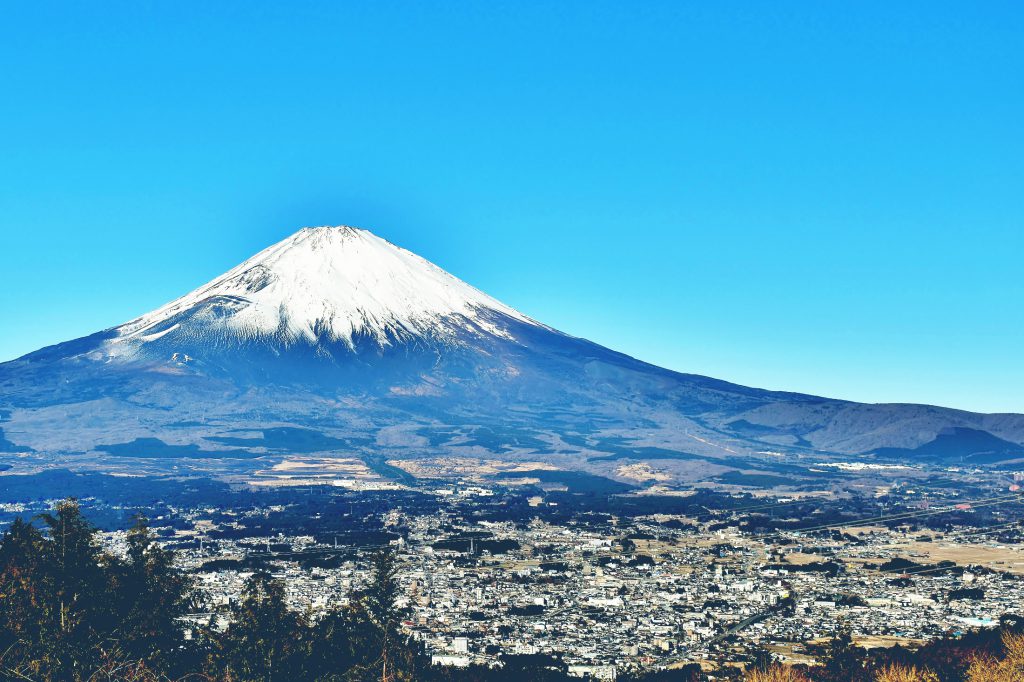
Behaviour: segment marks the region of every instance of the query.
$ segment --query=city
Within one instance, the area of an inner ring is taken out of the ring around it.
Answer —
[[[569,675],[597,679],[698,665],[710,679],[729,679],[764,651],[781,663],[815,665],[826,642],[847,630],[856,645],[869,648],[908,647],[974,630],[998,628],[1024,604],[1024,510],[1016,484],[992,491],[1007,474],[951,472],[979,495],[971,504],[952,486],[930,488],[918,480],[881,486],[866,500],[846,494],[793,496],[771,491],[705,490],[659,495],[571,493],[564,486],[502,485],[483,477],[384,484],[374,476],[273,488],[279,497],[262,507],[267,486],[257,486],[236,509],[229,498],[215,507],[186,508],[169,505],[148,521],[162,544],[176,551],[180,568],[197,577],[203,598],[201,610],[188,616],[192,624],[223,629],[248,577],[263,570],[284,582],[288,607],[316,618],[345,604],[368,581],[374,553],[386,545],[396,552],[403,631],[420,644],[435,667],[502,666],[503,656],[545,654],[562,658]],[[5,518],[42,511],[54,501],[8,503],[1,509]],[[114,554],[125,552],[125,530],[103,532],[103,543]],[[878,476],[878,469],[869,468],[857,476]],[[84,499],[85,509],[107,502]]]

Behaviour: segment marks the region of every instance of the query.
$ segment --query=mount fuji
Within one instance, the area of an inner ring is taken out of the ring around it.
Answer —
[[[1024,415],[986,415],[924,405],[860,403],[744,387],[719,380],[660,368],[551,328],[494,299],[425,260],[365,230],[349,227],[305,228],[186,295],[123,325],[50,347],[0,365],[0,450],[14,464],[117,462],[123,470],[243,469],[299,453],[380,461],[459,456],[545,463],[614,476],[624,461],[656,462],[668,477],[686,478],[689,472],[716,473],[781,457],[849,457],[994,464],[1024,458]]]

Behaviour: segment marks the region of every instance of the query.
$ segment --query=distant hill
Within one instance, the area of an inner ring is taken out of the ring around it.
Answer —
[[[1024,459],[1024,446],[1001,439],[985,431],[961,427],[951,427],[940,432],[936,438],[915,448],[880,448],[874,453],[881,457],[898,459],[909,458],[918,460],[931,459],[942,461],[953,461],[960,460],[966,463],[985,464],[1018,459]]]

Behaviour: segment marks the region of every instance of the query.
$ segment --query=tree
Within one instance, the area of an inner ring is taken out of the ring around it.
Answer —
[[[47,672],[47,679],[79,680],[88,678],[103,660],[107,634],[114,630],[115,616],[112,601],[108,597],[109,584],[106,569],[112,559],[100,549],[96,529],[82,514],[76,500],[70,499],[58,504],[53,513],[40,515],[50,539],[43,543],[41,575],[38,581],[40,596],[40,638],[38,643],[39,667]]]
[[[358,639],[351,636],[357,625],[352,621],[353,609],[332,610],[316,623],[311,634],[310,651],[310,675],[312,679],[324,682],[343,679],[345,672],[355,666],[365,652],[357,648]]]
[[[422,667],[421,652],[399,631],[403,611],[396,606],[399,593],[396,556],[392,548],[384,548],[374,556],[371,579],[366,587],[352,596],[353,608],[349,615],[352,626],[349,635],[357,649],[372,653],[357,664],[350,674],[350,679],[392,682],[416,679],[417,670]]]
[[[970,666],[967,673],[967,682],[1019,682],[1024,679],[1024,634],[1005,632],[1002,638],[1004,653],[1002,659],[988,654],[977,657]]]
[[[253,575],[246,581],[240,600],[231,610],[231,622],[223,638],[223,665],[226,675],[234,680],[249,682],[271,682],[300,679],[306,663],[304,653],[307,642],[307,625],[303,617],[287,608],[283,584],[264,571]]]
[[[566,679],[568,668],[560,656],[547,654],[514,654],[501,657],[504,663],[503,678],[510,680],[534,680],[538,682],[553,682]]]
[[[747,670],[753,670],[766,671],[772,667],[775,663],[775,658],[768,650],[758,648],[754,655],[753,660]]]
[[[640,671],[627,672],[617,678],[622,682],[700,682],[707,679],[699,663],[688,663],[680,667],[668,670]]]
[[[397,569],[395,553],[388,548],[378,552],[373,559],[373,571],[371,580],[366,588],[359,596],[359,600],[372,624],[383,634],[387,634],[398,627],[401,614],[396,606],[399,590],[397,579]]]
[[[815,678],[827,682],[852,682],[865,679],[865,673],[863,665],[863,658],[859,649],[854,646],[850,631],[844,628],[839,633],[829,644],[824,660],[824,664]]]
[[[132,661],[144,660],[150,668],[165,673],[172,673],[184,637],[179,618],[189,612],[194,601],[194,586],[191,579],[175,567],[173,552],[158,546],[144,516],[139,516],[127,535],[127,559],[114,567],[114,593],[118,598],[118,622],[116,637],[126,659]]]
[[[40,615],[44,607],[43,563],[44,537],[33,525],[24,522],[19,516],[11,525],[0,541],[0,603],[4,604],[0,612],[0,667],[5,677],[36,676],[40,673],[38,644],[41,640],[42,624]]]

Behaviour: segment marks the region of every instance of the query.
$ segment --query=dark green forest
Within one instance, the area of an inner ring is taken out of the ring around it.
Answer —
[[[316,617],[286,608],[284,585],[265,572],[254,573],[228,611],[229,626],[221,630],[211,626],[216,613],[196,617],[203,607],[202,596],[191,576],[176,567],[173,552],[160,546],[142,517],[127,534],[128,548],[123,558],[103,551],[98,532],[72,499],[30,521],[14,520],[0,541],[0,680],[72,682],[185,680],[322,682],[343,681],[503,682],[572,680],[561,657],[548,655],[506,655],[500,667],[459,669],[431,667],[423,649],[401,633],[402,611],[396,607],[399,588],[395,555],[385,549],[375,555],[366,587],[349,595],[349,605]],[[871,654],[852,646],[848,636],[836,639],[819,654],[825,665],[803,669],[804,679],[826,682],[873,680],[883,667],[894,663],[932,669],[943,682],[966,679],[968,667],[978,656],[1000,656],[1001,632],[993,631],[932,643],[914,652],[899,648]],[[695,664],[680,669],[618,679],[684,682],[706,679]],[[748,665],[751,671],[772,669],[771,657],[760,653]],[[1020,621],[1008,616],[1004,631],[1022,630]],[[715,678],[744,677],[738,668]]]

